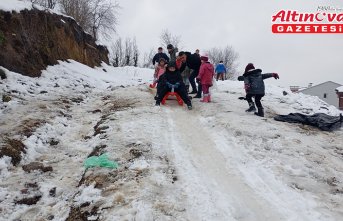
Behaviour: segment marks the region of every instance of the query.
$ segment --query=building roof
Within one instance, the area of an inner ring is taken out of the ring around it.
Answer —
[[[343,86],[341,86],[337,88],[336,87],[336,91],[341,92],[343,92]]]
[[[329,83],[332,83],[338,85],[336,86],[340,88],[342,85],[338,83],[331,81],[327,81],[325,82],[324,82],[320,84],[307,88],[299,91],[300,92],[306,91],[306,90],[321,86],[322,85]]]

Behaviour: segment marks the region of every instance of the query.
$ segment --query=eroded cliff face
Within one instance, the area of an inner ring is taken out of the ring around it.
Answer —
[[[12,71],[20,73],[27,76],[35,77],[39,77],[41,73],[47,66],[57,64],[59,60],[72,59],[84,64],[92,67],[100,65],[102,61],[109,63],[108,56],[108,51],[106,47],[97,45],[91,35],[85,33],[79,25],[71,18],[34,9],[32,10],[24,10],[19,13],[0,11],[0,65]]]

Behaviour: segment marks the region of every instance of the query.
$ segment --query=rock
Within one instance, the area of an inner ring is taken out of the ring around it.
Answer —
[[[285,91],[283,91],[283,95],[285,96],[289,94]]]
[[[57,141],[53,139],[48,143],[52,146],[55,146],[59,144],[59,141]]]
[[[101,113],[102,111],[98,109],[91,112],[94,114],[97,113]]]
[[[138,158],[143,155],[143,152],[140,150],[136,149],[132,149],[129,151],[130,153],[133,157],[134,158]]]
[[[4,70],[0,69],[0,76],[1,80],[3,80],[7,78],[6,74]]]
[[[50,166],[45,167],[42,163],[38,162],[32,162],[32,163],[22,166],[22,168],[24,171],[29,173],[35,170],[41,170],[42,172],[46,172],[53,171],[53,168]]]
[[[37,202],[41,199],[42,195],[37,195],[35,196],[24,198],[20,200],[15,201],[16,204],[20,204],[33,205],[37,204]]]
[[[22,153],[26,153],[25,146],[22,142],[14,139],[6,139],[5,142],[5,144],[1,147],[0,152],[0,158],[4,156],[12,157],[11,158],[11,163],[15,166],[17,166],[20,162],[22,157],[21,155]]]
[[[80,103],[84,101],[83,98],[72,98],[71,101],[75,103]]]
[[[49,92],[46,91],[41,91],[40,94],[45,94]]]
[[[56,187],[53,187],[55,188],[50,189],[49,194],[49,196],[54,197],[56,196]]]
[[[3,103],[4,102],[8,102],[12,100],[12,98],[11,97],[7,95],[3,95],[2,98]]]

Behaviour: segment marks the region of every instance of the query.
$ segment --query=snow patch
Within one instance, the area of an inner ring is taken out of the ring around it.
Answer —
[[[0,3],[0,10],[7,11],[13,11],[20,12],[21,10],[28,9],[32,9],[32,3],[30,1],[24,0],[1,0]]]

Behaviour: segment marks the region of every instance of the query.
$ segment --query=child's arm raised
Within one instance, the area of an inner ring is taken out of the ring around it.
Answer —
[[[262,78],[263,80],[269,78],[274,77],[275,79],[279,79],[279,75],[276,73],[265,73],[267,74],[262,74]]]

